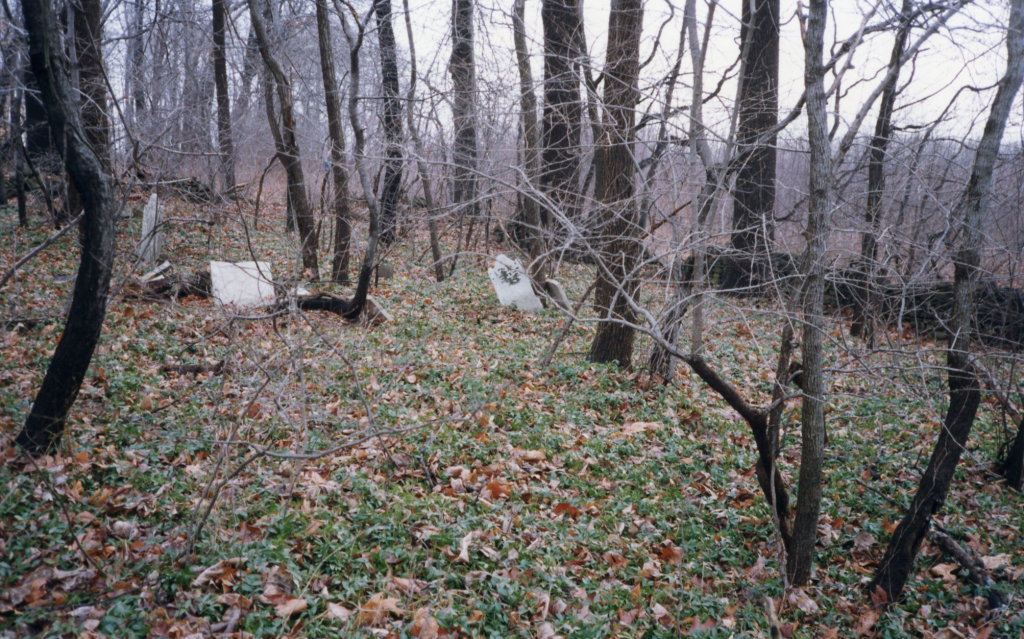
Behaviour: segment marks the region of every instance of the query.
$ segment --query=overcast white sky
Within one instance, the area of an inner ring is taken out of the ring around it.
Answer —
[[[1008,11],[1006,1],[990,0],[971,5],[928,41],[912,68],[903,72],[901,84],[911,83],[896,106],[898,124],[923,124],[932,120],[964,85],[983,87],[995,84],[1005,68],[1004,26]],[[515,74],[508,0],[478,0],[478,60],[481,76]],[[450,5],[449,0],[409,0],[421,68],[444,73],[448,52]],[[840,117],[848,120],[879,81],[890,56],[892,38],[888,33],[871,36],[854,54],[854,67],[844,76],[844,90],[849,90],[840,103]],[[669,1],[675,4],[674,18],[664,29],[656,60],[644,70],[643,87],[662,75],[675,57],[682,17],[682,0],[648,0],[645,4],[644,34],[641,58],[649,56],[659,27],[671,15]],[[803,55],[795,0],[783,0],[780,66],[780,108],[784,114],[802,93]],[[715,85],[722,71],[735,61],[738,51],[740,0],[724,0],[716,9],[707,69],[706,89]],[[945,134],[962,140],[978,136],[994,92],[978,94],[964,91],[957,100],[950,123],[942,128]],[[847,0],[832,2],[828,39],[845,40],[857,31],[867,10],[879,6],[874,22],[900,0]],[[602,66],[610,0],[583,0],[585,28],[594,66]],[[536,81],[542,80],[540,0],[527,0],[527,16]],[[1022,141],[1021,108],[1016,109],[1005,140],[1007,144]],[[407,48],[403,22],[396,22],[399,46]],[[698,18],[703,25],[707,12],[707,0],[698,0]],[[730,82],[721,94],[730,104],[735,94],[735,84]],[[685,88],[676,92],[678,104],[689,103],[689,91]],[[792,134],[802,134],[805,126],[800,120],[789,127]],[[687,55],[682,82],[688,88],[690,64]],[[709,119],[726,117],[722,108],[708,111]],[[401,1],[395,0],[396,18],[401,18]],[[860,130],[868,133],[873,125],[870,118]]]

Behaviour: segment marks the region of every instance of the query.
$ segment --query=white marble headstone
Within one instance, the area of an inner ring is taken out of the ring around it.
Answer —
[[[232,305],[240,308],[266,304],[274,301],[275,295],[270,264],[266,262],[239,262],[235,263],[211,261],[210,266],[211,279],[214,297],[223,305]]]
[[[138,247],[138,254],[147,263],[154,264],[158,259],[160,253],[162,208],[159,204],[157,196],[154,192],[150,197],[148,202],[144,208],[143,213],[142,238]]]
[[[495,264],[488,272],[490,279],[501,304],[507,306],[511,306],[519,310],[535,311],[543,309],[540,299],[534,294],[528,273],[520,262],[500,253],[496,258]]]

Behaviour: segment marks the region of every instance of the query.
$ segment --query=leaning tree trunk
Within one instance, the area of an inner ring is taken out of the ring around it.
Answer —
[[[806,278],[802,302],[803,312],[803,393],[800,466],[797,502],[793,535],[793,550],[789,553],[787,570],[793,584],[802,587],[808,583],[812,570],[822,491],[821,486],[825,439],[823,354],[825,266],[832,204],[832,163],[827,121],[827,100],[824,89],[824,70],[822,62],[825,26],[828,12],[828,0],[810,0],[805,43],[805,83],[810,155],[810,191],[805,264]]]
[[[313,280],[319,279],[315,223],[306,192],[300,151],[296,134],[291,87],[288,78],[271,49],[270,42],[258,0],[248,0],[251,20],[260,53],[275,85],[280,107],[281,122],[280,131],[281,144],[283,152],[279,152],[280,160],[286,169],[290,207],[294,213],[301,241],[301,251],[303,266]],[[274,126],[273,117],[270,124]]]
[[[853,319],[850,330],[851,335],[873,339],[872,306],[874,302],[879,229],[882,216],[882,202],[886,184],[885,173],[885,158],[891,135],[891,122],[898,86],[899,73],[906,44],[913,23],[910,14],[912,7],[911,0],[903,0],[900,28],[897,32],[889,63],[890,72],[881,97],[874,133],[869,148],[868,187],[865,220],[867,227],[861,238],[861,255],[853,276],[854,303],[853,308]]]
[[[582,110],[579,78],[575,70],[577,54],[578,31],[582,28],[577,0],[542,0],[541,14],[544,33],[544,82],[543,145],[540,180],[541,187],[558,212],[546,209],[541,212],[543,226],[553,225],[552,217],[563,216],[571,222],[578,222],[580,145]]]
[[[537,101],[533,86],[533,81],[529,53],[527,47],[525,21],[525,0],[514,0],[513,9],[513,34],[520,84],[521,123],[523,139],[526,186],[527,193],[523,198],[523,216],[528,227],[530,262],[529,272],[532,279],[542,286],[547,278],[545,234],[546,228],[542,221],[537,196],[538,178],[540,170],[540,147],[537,117]]]
[[[226,59],[225,22],[225,0],[212,0],[213,53],[217,114],[218,143],[222,167],[225,193],[233,191],[235,186],[235,163],[231,121],[231,114]]]
[[[776,126],[778,119],[779,51],[779,0],[743,0],[742,6],[741,42],[743,46],[743,72],[739,94],[739,118],[737,135],[740,152],[747,154],[736,175],[731,245],[738,255],[727,266],[722,286],[729,289],[742,288],[761,283],[768,274],[766,263],[775,235],[774,210],[777,148],[774,137],[760,144],[756,142]]]
[[[609,20],[604,102],[608,117],[602,128],[603,136],[598,151],[600,160],[595,189],[602,211],[597,238],[598,283],[596,290],[596,305],[601,316],[588,357],[595,362],[617,362],[623,367],[631,366],[636,316],[630,304],[637,287],[637,281],[634,271],[641,248],[638,206],[634,196],[634,181],[635,111],[638,101],[639,45],[642,25],[643,11],[641,0],[613,0]]]
[[[345,161],[345,142],[341,124],[340,97],[337,83],[331,38],[330,23],[326,0],[315,0],[318,32],[319,50],[331,149],[331,165],[334,190],[333,210],[335,221],[334,246],[332,268],[332,279],[336,282],[349,283],[349,251],[351,236],[351,217],[349,207],[348,181],[349,177]]]
[[[403,139],[401,116],[402,112],[395,37],[393,33],[391,0],[373,0],[373,6],[378,26],[379,49],[382,77],[383,99],[383,125],[386,142],[383,184],[380,200],[380,209],[381,241],[388,245],[395,240],[398,218],[397,208],[402,178],[403,160]]]
[[[930,528],[932,516],[938,512],[944,503],[959,459],[966,446],[981,400],[981,384],[969,354],[974,308],[974,296],[979,276],[983,218],[988,205],[994,168],[1007,121],[1024,76],[1024,0],[1012,0],[1007,35],[1008,58],[1006,71],[999,83],[995,99],[980,141],[963,202],[964,217],[960,231],[960,248],[954,264],[954,297],[950,344],[947,353],[949,404],[942,428],[912,504],[894,532],[871,586],[873,592],[880,588],[891,603],[898,599],[909,577],[915,557]]]
[[[63,62],[61,37],[56,18],[48,2],[24,2],[23,6],[25,27],[28,34],[30,63],[38,85],[40,101],[45,107],[50,129],[64,145],[64,166],[81,198],[85,211],[82,223],[82,255],[66,324],[30,413],[15,442],[33,456],[41,455],[58,445],[65,429],[67,416],[81,386],[102,330],[115,251],[114,219],[115,213],[110,181],[101,158],[90,144],[75,95],[70,85]]]
[[[468,215],[471,219],[477,218],[477,166],[476,103],[475,99],[476,83],[476,71],[473,47],[474,43],[473,19],[474,15],[474,0],[453,0],[452,15],[452,49],[449,66],[452,82],[452,108],[454,135],[452,155],[454,167],[453,184],[453,199],[459,217],[463,218]]]

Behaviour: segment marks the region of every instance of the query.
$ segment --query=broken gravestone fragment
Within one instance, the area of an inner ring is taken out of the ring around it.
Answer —
[[[210,273],[214,297],[223,305],[231,305],[241,308],[272,303],[276,297],[269,262],[239,262],[235,263],[210,261]]]
[[[495,265],[487,272],[501,304],[505,306],[511,306],[519,310],[535,311],[544,309],[540,300],[535,294],[527,271],[519,261],[508,257],[500,253],[496,258]]]
[[[157,261],[160,252],[161,236],[162,208],[159,204],[157,195],[153,193],[143,211],[142,238],[137,248],[138,254],[146,263],[153,264]]]
[[[371,295],[367,295],[366,305],[364,310],[366,319],[369,324],[374,326],[393,321],[393,318],[375,298]]]

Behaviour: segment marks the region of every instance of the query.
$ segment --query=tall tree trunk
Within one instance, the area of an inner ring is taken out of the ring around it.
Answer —
[[[779,0],[742,0],[741,45],[743,49],[742,76],[740,81],[738,143],[741,151],[748,154],[736,174],[731,245],[737,252],[736,258],[728,266],[723,279],[723,288],[749,287],[752,283],[760,284],[768,275],[766,261],[774,240],[775,228],[774,210],[777,148],[774,137],[760,145],[756,141],[775,127],[778,120],[779,53]]]
[[[546,226],[543,222],[537,198],[538,180],[540,169],[540,147],[537,117],[537,101],[533,86],[532,72],[526,38],[525,17],[525,0],[514,0],[513,9],[513,33],[520,85],[521,124],[523,137],[524,165],[527,195],[522,198],[522,206],[525,220],[528,226],[530,256],[531,260],[529,271],[532,279],[542,286],[547,277],[546,258]]]
[[[398,221],[398,213],[397,208],[402,178],[403,160],[403,139],[401,116],[402,109],[397,61],[397,52],[393,28],[391,0],[373,0],[373,6],[378,26],[378,37],[384,99],[383,125],[386,143],[383,184],[380,202],[381,241],[389,245],[395,238]]]
[[[596,362],[618,362],[623,368],[631,365],[635,329],[628,325],[636,322],[636,315],[630,304],[637,287],[637,279],[633,272],[641,250],[639,218],[634,183],[635,110],[638,102],[639,45],[643,18],[642,0],[612,0],[609,22],[604,101],[607,117],[602,127],[602,138],[598,151],[601,156],[594,189],[602,209],[598,235],[598,284],[596,290],[596,304],[602,319],[598,324],[589,355],[590,360]]]
[[[445,278],[443,258],[437,226],[437,211],[433,197],[433,191],[430,176],[425,162],[422,141],[419,135],[415,120],[415,114],[412,106],[415,102],[416,88],[418,78],[414,36],[411,20],[411,14],[408,4],[408,0],[403,0],[404,15],[410,54],[410,79],[407,95],[407,105],[406,113],[409,132],[414,144],[417,170],[422,189],[428,217],[429,242],[433,260],[433,268],[436,280],[441,283]]]
[[[319,50],[331,148],[331,167],[334,190],[333,210],[335,221],[335,229],[332,268],[332,279],[336,282],[349,283],[349,250],[351,238],[351,216],[349,208],[348,171],[345,162],[345,141],[341,121],[341,101],[336,76],[329,17],[326,0],[315,0],[318,32]]]
[[[804,75],[810,154],[810,182],[809,215],[806,233],[807,245],[805,260],[805,291],[802,303],[803,325],[803,402],[801,416],[801,456],[794,530],[794,547],[788,558],[788,572],[794,585],[803,586],[808,583],[812,572],[822,490],[821,484],[825,442],[823,353],[825,268],[832,204],[832,162],[827,120],[823,57],[824,35],[828,11],[828,0],[810,0],[805,41],[805,71]]]
[[[576,72],[578,32],[581,28],[578,0],[542,0],[541,14],[544,33],[544,80],[543,145],[540,180],[541,187],[558,211],[542,210],[542,226],[554,224],[552,218],[563,217],[574,222],[578,219],[580,146],[582,107],[579,77]]]
[[[454,171],[453,182],[453,199],[459,217],[469,215],[471,219],[477,217],[477,146],[476,123],[477,118],[475,97],[476,87],[476,71],[474,53],[474,32],[473,28],[474,10],[474,0],[452,0],[452,49],[449,66],[453,84],[452,107],[454,135],[453,156]]]
[[[64,145],[64,165],[84,204],[85,216],[82,222],[82,255],[66,324],[28,418],[15,442],[33,456],[39,456],[58,445],[64,431],[67,416],[80,388],[102,330],[114,257],[114,205],[109,178],[102,159],[90,143],[63,61],[61,37],[56,18],[48,2],[24,2],[23,7],[25,26],[29,41],[29,58],[39,91],[39,100],[45,107],[50,129]]]
[[[229,91],[226,60],[226,49],[225,28],[226,16],[225,0],[212,0],[213,54],[217,112],[218,141],[223,173],[224,189],[227,193],[233,191],[236,183],[235,172],[235,163]]]
[[[250,15],[259,50],[275,86],[279,104],[281,120],[280,133],[281,147],[279,157],[286,170],[288,186],[288,197],[300,235],[303,266],[313,280],[319,279],[315,223],[306,193],[300,151],[296,134],[291,88],[288,78],[272,51],[259,0],[248,0]],[[273,128],[275,118],[271,117],[270,122]]]
[[[966,446],[981,400],[981,388],[977,371],[970,358],[974,296],[979,276],[983,218],[988,206],[994,169],[1006,124],[1024,76],[1024,0],[1012,0],[1007,33],[1008,57],[1006,71],[999,83],[996,95],[977,150],[972,170],[962,203],[963,221],[959,232],[960,244],[954,267],[954,296],[950,343],[947,353],[949,404],[942,428],[912,504],[894,532],[871,586],[872,590],[880,588],[892,603],[898,599],[909,577],[916,554],[929,530],[932,518],[943,506],[959,459]]]
[[[861,237],[861,255],[854,274],[852,288],[855,292],[853,308],[853,319],[850,330],[851,335],[873,339],[873,321],[870,315],[876,288],[875,282],[878,236],[882,215],[882,203],[886,184],[885,173],[885,159],[891,135],[891,123],[898,85],[899,73],[906,44],[913,22],[910,14],[913,8],[911,0],[903,0],[901,11],[901,23],[896,35],[889,63],[890,72],[882,92],[874,133],[869,146],[869,155],[867,204],[865,219],[867,227]]]

